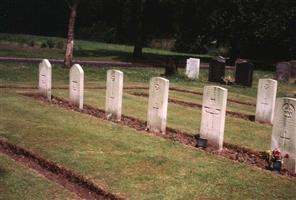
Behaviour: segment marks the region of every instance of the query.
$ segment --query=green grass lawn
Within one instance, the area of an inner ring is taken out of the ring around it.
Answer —
[[[269,126],[230,117],[226,117],[225,141],[234,144],[236,144],[256,150],[264,151],[270,148],[271,127]],[[37,86],[38,70],[38,65],[22,64],[0,64],[1,85]],[[190,108],[170,103],[168,111],[168,126],[174,128],[188,132],[193,134],[198,132],[200,124],[201,110],[197,108]],[[120,68],[124,73],[124,86],[143,86],[148,87],[149,79],[154,76],[159,76],[164,70],[156,68]],[[146,120],[147,106],[147,98],[130,95],[129,93],[137,91],[142,92],[148,92],[148,90],[124,90],[123,111],[124,114]],[[261,71],[256,71],[254,77],[254,83],[252,88],[245,88],[238,86],[225,86],[229,91],[228,97],[246,102],[256,103],[256,85],[259,77],[274,77],[272,73],[265,73]],[[174,77],[170,77],[170,86],[200,92],[202,92],[204,86],[209,84],[214,85],[206,81],[207,74],[207,70],[201,70],[201,80],[197,81],[186,80],[182,74]],[[107,68],[84,67],[85,73],[85,87],[105,86],[105,81]],[[93,105],[104,109],[105,103],[105,91],[96,89],[85,89],[85,103]],[[61,86],[68,87],[68,74],[69,70],[58,65],[53,65],[53,86],[57,87]],[[201,95],[182,93],[183,92],[170,91],[170,97],[189,102],[201,103]],[[228,102],[228,110],[251,114],[255,114],[255,107]],[[292,93],[296,88],[286,83],[279,82],[278,97]],[[59,96],[68,97],[68,90],[53,90],[53,94]]]
[[[242,164],[170,141],[144,134],[135,130],[79,113],[69,111],[19,95],[15,92],[35,90],[7,89],[0,89],[0,137],[8,138],[10,142],[32,150],[39,153],[46,158],[66,166],[78,173],[82,174],[108,186],[112,192],[119,193],[132,199],[242,199],[293,199],[296,195],[296,178],[281,177],[271,172]],[[227,116],[225,130],[225,142],[234,144],[260,151],[269,149],[271,138],[271,126],[256,123]],[[38,82],[38,65],[17,63],[4,64],[0,62],[0,86],[10,85],[36,87]],[[170,103],[168,111],[168,126],[194,134],[199,132],[201,109],[186,107]],[[22,46],[13,38],[7,42],[0,42],[0,56],[5,54],[10,55],[50,57],[60,57],[64,52],[60,49],[39,49]],[[229,98],[252,103],[256,103],[257,85],[259,78],[273,78],[275,73],[266,71],[254,71],[254,83],[252,88],[244,88],[240,86],[214,84],[227,88]],[[150,78],[161,74],[165,71],[160,68],[116,68],[124,71],[124,86],[139,86],[148,87]],[[123,100],[123,113],[146,121],[147,109],[147,98],[134,96],[129,92],[148,92],[148,90],[131,90],[125,89]],[[207,82],[208,70],[201,70],[200,81],[189,81],[183,74],[185,69],[180,69],[180,74],[169,78],[171,87],[189,90],[202,93],[204,85],[215,85]],[[107,59],[118,59],[121,54],[112,54],[117,50],[121,52],[130,52],[130,47],[111,45],[81,41],[81,49],[87,53],[105,50],[116,57],[105,55]],[[105,86],[106,72],[108,68],[102,68],[83,66],[85,73],[85,87],[100,87]],[[85,103],[101,108],[105,108],[105,89],[85,89]],[[53,65],[53,87],[68,87],[69,69],[58,65]],[[180,100],[201,104],[201,95],[170,91],[170,97]],[[228,102],[228,110],[237,111],[248,114],[254,114],[255,107]],[[296,86],[279,81],[278,96],[291,95],[296,92]],[[3,194],[12,199],[18,199],[22,191],[28,188],[15,184],[11,189],[19,192],[8,190]],[[5,187],[9,187],[16,182],[22,183],[26,176],[16,175],[10,175],[4,179]],[[48,186],[48,190],[42,190],[43,182],[39,186],[26,195],[36,195],[37,200],[44,191],[48,192],[54,186]],[[68,98],[68,89],[54,89],[52,94]],[[8,169],[14,163],[0,156],[0,169],[3,164]],[[58,200],[69,196],[62,191],[53,193]],[[85,58],[96,59],[89,54],[80,55]],[[145,49],[149,58],[149,50],[156,54],[156,50]],[[35,40],[47,40],[48,38],[36,37]],[[1,49],[1,45],[7,45],[6,49]],[[227,71],[228,75],[233,75],[233,71]],[[158,52],[159,57],[166,52]],[[24,169],[25,174],[31,172]],[[31,39],[31,36],[23,36]],[[22,48],[16,51],[16,47]],[[6,51],[10,47],[10,53]]]
[[[146,135],[129,128],[124,127],[92,117],[78,113],[61,109],[41,102],[37,102],[30,98],[17,95],[13,92],[3,92],[0,99],[1,113],[6,113],[0,115],[1,124],[0,129],[0,136],[7,138],[11,142],[30,149],[41,154],[42,156],[61,164],[79,173],[108,185],[109,189],[114,192],[123,194],[132,199],[239,199],[243,198],[248,199],[290,199],[296,196],[296,180],[279,176],[270,172],[242,164],[214,155],[155,137]]]
[[[10,34],[0,33],[0,56],[6,56],[31,57],[35,57],[58,58],[63,59],[64,57],[66,39],[59,37],[49,37],[29,35],[19,34]],[[127,45],[112,44],[108,43],[90,41],[80,40],[76,39],[74,44],[75,46],[74,54],[76,59],[93,60],[128,60],[132,59],[133,46]],[[143,48],[143,61],[155,61],[164,60],[164,56],[177,56],[184,59],[191,56],[199,57],[203,59],[207,60],[211,58],[211,56],[207,55],[192,54],[182,53],[165,50],[149,48]],[[42,45],[47,45],[49,42],[54,48],[44,47],[46,48],[41,48]],[[61,47],[57,48],[58,45],[62,45]]]
[[[33,171],[29,170],[19,165],[5,155],[0,154],[0,200],[34,200],[49,199],[54,200],[69,199],[80,199],[57,184],[51,182],[42,176]]]

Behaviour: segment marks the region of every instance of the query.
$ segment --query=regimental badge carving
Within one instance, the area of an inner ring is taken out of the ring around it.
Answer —
[[[295,112],[295,108],[292,104],[286,103],[282,106],[283,113],[284,111],[284,116],[287,118],[292,118],[292,117]]]
[[[78,89],[78,83],[76,81],[72,81],[73,88],[73,92],[74,90],[76,92]]]
[[[157,92],[160,88],[159,84],[157,83],[155,83],[154,87]]]
[[[114,72],[111,76],[111,81],[114,82],[115,80],[115,76]]]
[[[46,76],[45,75],[41,75],[41,84],[44,85],[46,84]]]
[[[267,83],[265,83],[263,87],[265,90],[269,89],[270,87],[271,86]]]

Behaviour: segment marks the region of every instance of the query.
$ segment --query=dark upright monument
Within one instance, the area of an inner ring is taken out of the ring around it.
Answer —
[[[236,66],[235,81],[236,84],[239,85],[250,87],[252,86],[253,76],[254,65],[250,62],[247,60],[241,59],[237,59],[235,63]]]
[[[277,62],[276,69],[276,76],[277,80],[285,80],[285,81],[289,80],[291,71],[291,64],[288,62],[279,62],[278,64]]]
[[[290,72],[289,83],[296,83],[296,60],[292,60],[290,61],[291,67]]]
[[[212,82],[216,82],[223,83],[223,79],[225,75],[225,73],[226,61],[224,57],[220,56],[219,56],[212,59],[209,65],[209,72],[208,81]]]

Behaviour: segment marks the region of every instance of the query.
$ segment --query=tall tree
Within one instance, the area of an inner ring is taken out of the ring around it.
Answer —
[[[68,1],[70,0],[65,0],[69,8],[70,12],[68,27],[67,46],[65,55],[64,64],[67,66],[71,66],[72,64],[73,59],[74,41],[75,24],[77,13],[77,9],[78,5],[80,2],[80,0],[76,0]]]
[[[134,58],[138,58],[142,57],[142,51],[144,43],[144,9],[146,1],[147,0],[138,0],[134,2],[133,9],[134,15],[136,19],[136,35],[134,47],[133,56]]]

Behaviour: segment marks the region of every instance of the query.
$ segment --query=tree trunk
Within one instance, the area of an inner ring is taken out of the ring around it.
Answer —
[[[77,11],[77,7],[79,3],[79,0],[75,0],[73,4],[70,8],[70,14],[68,28],[67,45],[64,62],[65,65],[69,67],[72,65],[73,59],[74,41],[74,36],[75,24]]]
[[[144,5],[146,1],[147,0],[139,0],[138,11],[137,27],[136,32],[137,32],[135,44],[133,53],[133,57],[136,58],[140,58],[142,57],[142,53],[144,38],[144,30],[143,21],[144,9]]]

